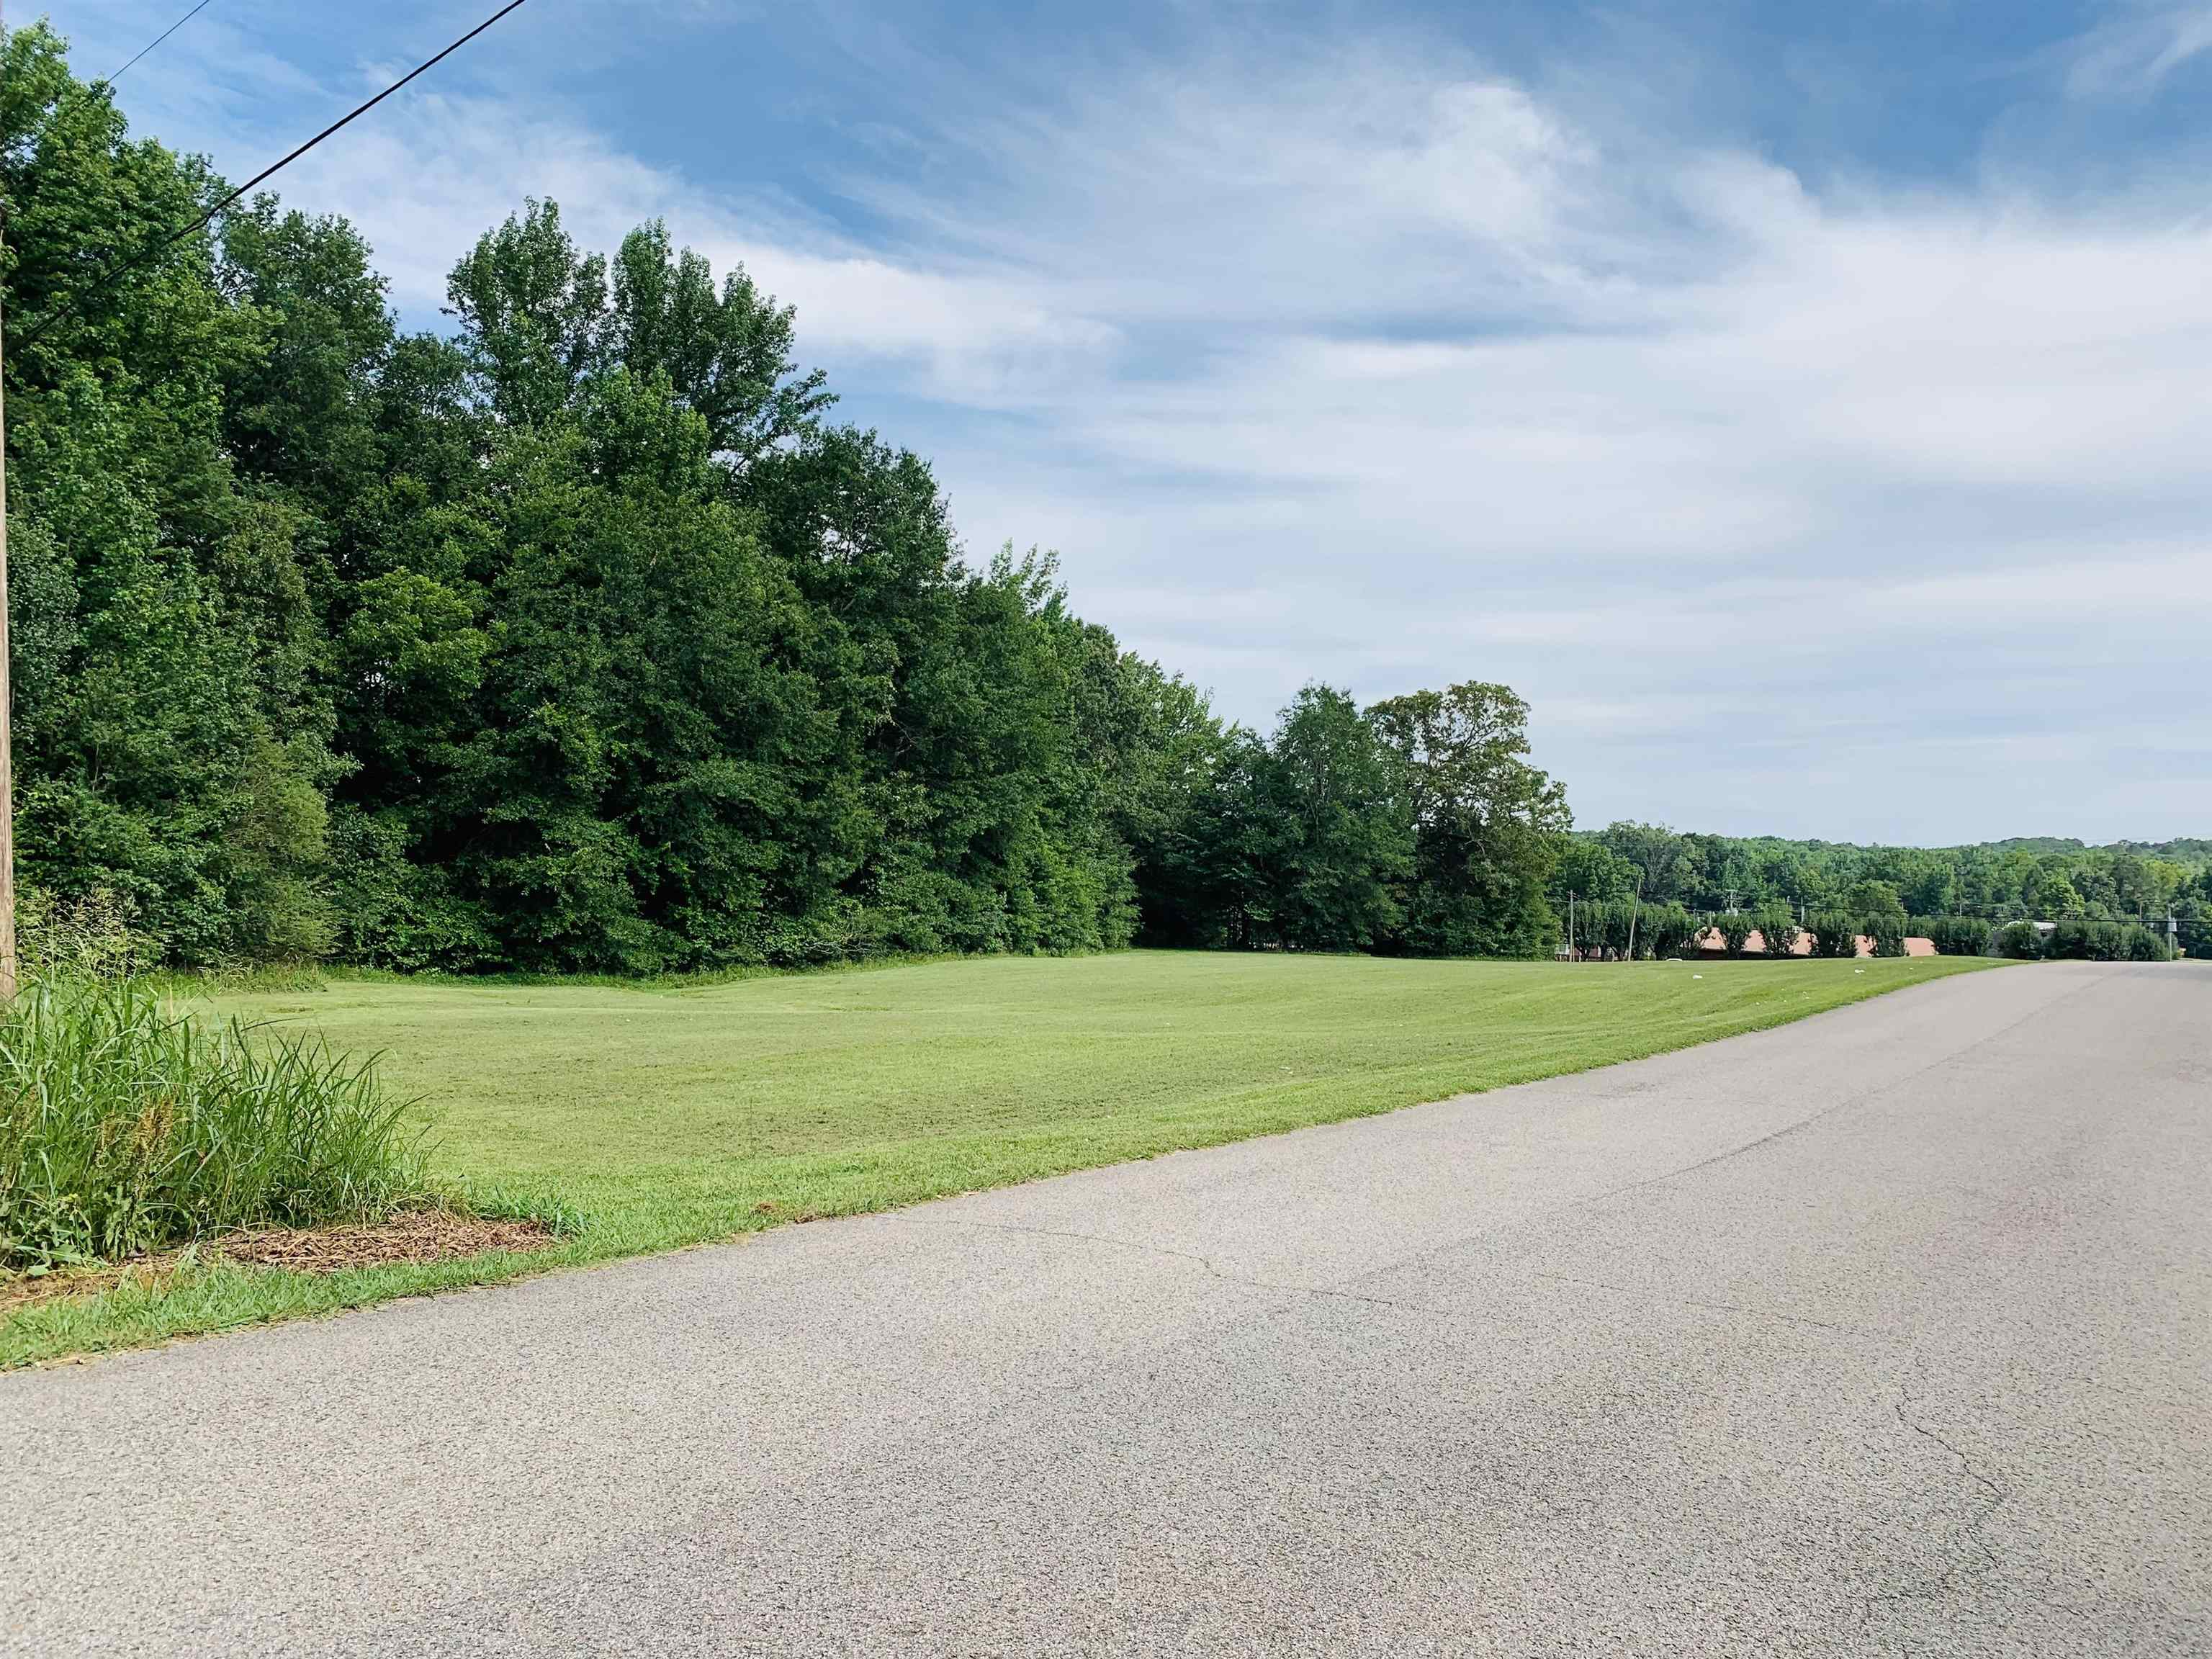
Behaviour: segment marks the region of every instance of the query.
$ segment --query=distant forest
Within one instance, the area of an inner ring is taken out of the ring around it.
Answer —
[[[58,37],[41,24],[0,41],[0,179],[18,839],[28,942],[124,927],[145,957],[189,965],[332,959],[410,969],[646,973],[915,952],[1078,951],[1153,944],[1460,955],[1550,955],[1567,904],[1628,898],[1702,914],[1786,905],[2008,916],[2212,915],[2206,843],[2102,849],[2038,842],[1930,852],[1700,836],[1630,824],[1575,834],[1563,787],[1529,763],[1524,704],[1480,679],[1367,705],[1313,684],[1261,735],[1218,719],[1198,689],[1072,613],[1048,556],[964,556],[925,460],[837,419],[823,376],[799,369],[793,311],[643,225],[609,254],[577,247],[551,202],[531,202],[481,237],[450,273],[447,332],[404,332],[356,231],[264,198],[179,238],[226,190],[204,162],[131,135],[106,86],[74,78]]]
[[[1677,832],[1663,827],[1623,822],[1595,834],[1574,836],[1553,876],[1552,890],[1561,901],[1571,891],[1590,899],[1629,898],[1639,890],[1647,902],[1675,902],[1702,914],[1784,906],[1795,910],[1897,908],[1916,916],[1962,915],[1992,921],[2082,919],[2142,921],[2164,919],[2170,906],[2188,918],[2212,916],[2212,840],[2088,846],[2077,841],[2039,836],[1944,848],[1874,847],[1767,837],[1742,838]]]

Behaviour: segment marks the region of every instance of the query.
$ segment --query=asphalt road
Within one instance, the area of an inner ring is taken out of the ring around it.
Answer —
[[[2212,1654],[2212,970],[2046,965],[1950,979],[1770,1032],[1580,1077],[716,1248],[0,1379],[0,1652],[59,1655],[1089,1654]]]

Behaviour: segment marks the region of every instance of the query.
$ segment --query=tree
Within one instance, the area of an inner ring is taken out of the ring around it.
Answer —
[[[1188,768],[1154,835],[1139,845],[1136,877],[1143,902],[1143,937],[1150,943],[1215,948],[1248,948],[1273,941],[1274,915],[1270,862],[1276,842],[1273,826],[1265,822],[1261,790],[1269,759],[1265,742],[1243,727],[1231,727],[1188,748]]]
[[[397,341],[385,280],[371,268],[369,249],[356,230],[343,220],[282,210],[275,198],[264,193],[223,220],[216,278],[229,301],[261,330],[263,349],[229,363],[222,395],[224,437],[240,471],[282,487],[296,503],[319,520],[325,537],[343,536],[347,509],[374,487],[383,459],[376,425],[379,386]]]
[[[1316,684],[1304,688],[1285,712],[1256,782],[1262,832],[1273,831],[1267,849],[1273,938],[1294,948],[1330,951],[1373,949],[1385,942],[1404,916],[1397,890],[1412,871],[1414,837],[1407,776],[1401,757],[1382,741],[1347,694]]]
[[[1562,838],[1549,889],[1549,899],[1555,911],[1565,913],[1570,895],[1584,902],[1629,897],[1636,890],[1638,872],[1593,836],[1578,833]]]
[[[8,291],[11,342],[5,363],[14,554],[10,618],[38,672],[18,681],[19,841],[26,878],[67,898],[115,894],[173,958],[199,962],[267,953],[312,953],[326,933],[320,793],[337,768],[328,750],[328,703],[317,682],[324,632],[314,605],[314,554],[307,517],[286,499],[240,483],[225,445],[225,390],[248,379],[272,349],[268,317],[224,293],[204,232],[182,239],[110,282],[97,281],[196,217],[220,188],[204,168],[146,140],[132,141],[106,92],[72,80],[58,38],[41,24],[0,36],[0,191],[9,210],[0,272]]]
[[[2039,919],[2078,917],[2085,913],[2085,902],[2062,866],[2052,866],[2039,871],[2031,879],[2024,896],[2027,908]]]
[[[1856,915],[1864,922],[1878,918],[1894,921],[1901,926],[1906,913],[1898,887],[1890,882],[1863,878],[1852,884],[1845,891],[1838,908]]]
[[[1917,854],[1910,860],[1899,890],[1903,907],[1911,913],[1919,915],[1943,915],[1952,912],[1958,903],[1959,878],[1958,866],[1949,859],[1932,854]]]
[[[486,407],[501,423],[525,428],[545,424],[566,412],[602,354],[607,323],[607,269],[604,257],[580,253],[562,226],[557,204],[532,199],[524,210],[483,235],[453,270],[447,283],[448,305],[459,322]]]
[[[1635,953],[1641,960],[1672,958],[1695,950],[1695,939],[1701,930],[1700,920],[1680,905],[1670,902],[1656,904],[1644,904],[1635,915]]]
[[[1632,900],[1614,900],[1596,902],[1578,909],[1577,917],[1577,948],[1587,956],[1601,960],[1626,960],[1632,925],[1640,920],[1640,907]],[[1640,933],[1636,939],[1640,949],[1644,940]]]
[[[550,423],[501,451],[494,480],[507,565],[495,586],[494,641],[473,703],[473,731],[458,743],[431,806],[434,842],[471,900],[500,920],[510,961],[536,969],[644,971],[763,958],[768,917],[807,914],[825,897],[793,854],[817,826],[819,763],[835,733],[823,723],[807,660],[814,629],[795,591],[718,491],[709,470],[704,422],[673,404],[664,381],[641,385],[618,369],[586,383],[591,403],[576,427]]]
[[[1471,682],[1382,701],[1369,709],[1367,718],[1380,739],[1398,758],[1411,810],[1414,840],[1413,870],[1403,933],[1405,948],[1419,954],[1531,956],[1550,952],[1559,924],[1545,890],[1571,822],[1562,787],[1528,762],[1527,705],[1506,686]]]
[[[705,421],[711,450],[742,470],[776,445],[790,442],[812,429],[831,401],[820,371],[799,374],[794,356],[794,311],[763,295],[741,266],[728,273],[718,295],[708,260],[690,250],[674,251],[663,222],[656,219],[626,237],[613,261],[611,307],[602,334],[607,353],[640,379],[664,378],[678,400]]]
[[[1689,856],[1683,837],[1667,827],[1619,821],[1601,832],[1600,842],[1619,859],[1639,871],[1643,876],[1642,892],[1647,902],[1660,902],[1680,897]]]

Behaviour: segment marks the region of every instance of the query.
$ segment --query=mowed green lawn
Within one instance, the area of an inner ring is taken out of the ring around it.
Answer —
[[[412,1291],[728,1236],[795,1219],[844,1214],[1378,1111],[1629,1059],[1783,1022],[1917,981],[1994,964],[1972,959],[1578,965],[1139,952],[1070,959],[986,959],[781,976],[680,988],[507,985],[339,978],[320,991],[214,999],[218,1012],[318,1029],[337,1048],[381,1054],[387,1083],[422,1103],[440,1176],[470,1192],[571,1212],[578,1229],[549,1254],[354,1270],[327,1277],[223,1267],[194,1271],[159,1291],[134,1287],[29,1310],[0,1329],[0,1364],[380,1299]]]

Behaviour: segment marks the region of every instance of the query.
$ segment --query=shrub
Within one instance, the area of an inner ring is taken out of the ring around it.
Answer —
[[[2062,918],[2045,939],[2043,954],[2049,959],[2086,959],[2089,954],[2089,927],[2086,921],[2077,918]]]
[[[1744,953],[1747,939],[1755,924],[1748,913],[1737,912],[1715,915],[1710,919],[1710,926],[1718,933],[1727,955],[1731,957],[1741,957]]]
[[[1857,951],[1857,940],[1861,929],[1860,918],[1841,912],[1813,913],[1807,918],[1806,929],[1813,937],[1812,954],[1821,957],[1844,958],[1856,957]]]
[[[380,1213],[425,1192],[419,1137],[404,1121],[407,1104],[386,1097],[372,1066],[331,1056],[318,1042],[252,1031],[234,1022],[214,1030],[168,1009],[142,984],[38,985],[0,1016],[0,1269],[35,1267],[134,1254],[246,1225],[305,1225]]]
[[[1791,953],[1799,930],[1795,918],[1786,909],[1777,908],[1759,913],[1753,922],[1761,935],[1766,954],[1770,957],[1787,957]]]
[[[2120,957],[2132,962],[2171,960],[2171,952],[2166,942],[2151,929],[2137,925],[2129,925],[2122,930]]]
[[[1913,917],[1907,924],[1911,935],[1928,938],[1939,955],[1977,956],[1989,953],[1992,929],[1990,923],[1977,918],[1960,916]]]
[[[1874,956],[1880,957],[1901,957],[1905,954],[1906,921],[1902,913],[1884,912],[1871,914],[1863,923],[1863,931],[1871,939]]]
[[[1632,907],[1628,901],[1603,901],[1583,903],[1577,908],[1575,918],[1575,948],[1585,957],[1601,960],[1618,957],[1625,949]]]
[[[2115,923],[2070,917],[2059,921],[2045,941],[2044,953],[2047,958],[2106,961],[2116,959],[2121,945],[2120,930]]]
[[[1637,951],[1644,958],[1665,958],[1694,951],[1702,924],[1679,903],[1648,904],[1643,904],[1637,925]]]
[[[2044,954],[2053,958],[2103,961],[2154,961],[2168,959],[2166,944],[2149,930],[2140,926],[2093,919],[2070,918],[2058,922],[2045,944]]]
[[[2019,960],[2033,960],[2043,956],[2042,937],[2032,923],[2022,920],[2007,924],[1998,931],[1995,940],[1996,955]]]

